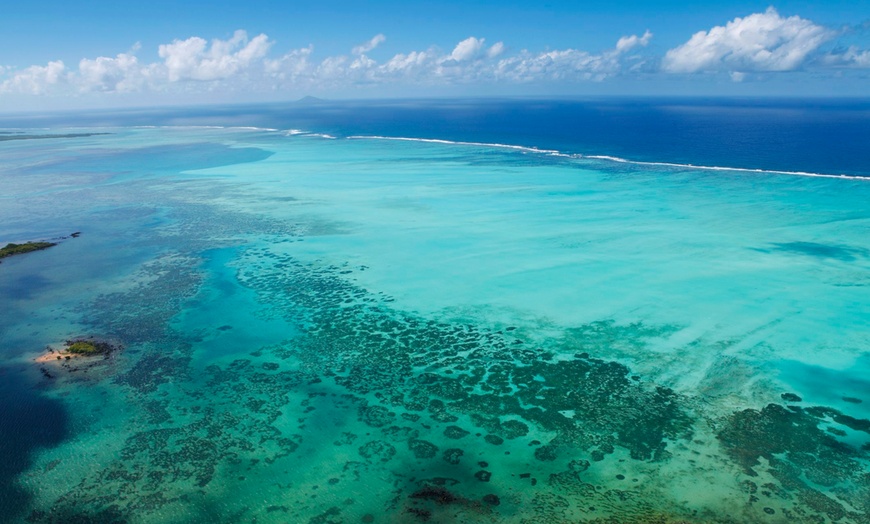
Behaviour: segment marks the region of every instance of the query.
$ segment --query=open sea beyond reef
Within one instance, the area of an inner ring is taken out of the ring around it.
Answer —
[[[277,523],[870,522],[870,101],[624,100],[585,101],[483,100],[306,103],[0,117],[0,242],[56,241],[56,247],[2,259],[0,272],[0,522]],[[104,357],[35,362],[48,348],[88,336],[123,348]]]

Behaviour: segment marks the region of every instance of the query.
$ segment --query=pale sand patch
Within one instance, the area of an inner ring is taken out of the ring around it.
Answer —
[[[45,363],[59,363],[70,360],[80,360],[78,359],[90,360],[100,358],[104,356],[103,354],[91,355],[86,355],[71,353],[69,352],[48,347],[44,353],[38,357],[34,359],[34,362],[42,364]]]

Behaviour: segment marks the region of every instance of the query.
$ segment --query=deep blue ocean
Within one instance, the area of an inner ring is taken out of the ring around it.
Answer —
[[[407,523],[866,524],[870,516],[870,100],[612,99],[571,100],[495,99],[344,101],[0,115],[0,247],[39,240],[57,244],[0,261],[0,523]],[[91,343],[97,355],[72,351]]]
[[[749,99],[659,98],[640,99],[607,98],[574,100],[482,99],[351,101],[332,101],[309,99],[293,103],[108,111],[92,111],[63,114],[0,115],[0,125],[7,127],[130,125],[187,125],[250,126],[284,129],[294,128],[337,136],[372,135],[520,145],[574,154],[611,156],[636,161],[687,164],[702,166],[870,176],[870,99]]]

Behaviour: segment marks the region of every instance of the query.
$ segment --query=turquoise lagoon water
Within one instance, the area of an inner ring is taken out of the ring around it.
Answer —
[[[870,514],[870,181],[627,163],[481,145],[324,136],[266,129],[173,127],[85,129],[107,134],[0,142],[0,242],[59,238],[82,232],[45,251],[4,259],[0,267],[3,421],[0,431],[0,519],[18,522],[867,522]],[[76,367],[33,363],[45,348],[77,336],[96,336],[124,345],[113,359]]]

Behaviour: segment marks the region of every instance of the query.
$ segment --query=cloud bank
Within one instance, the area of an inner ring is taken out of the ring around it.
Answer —
[[[511,56],[505,56],[507,48],[502,41],[488,46],[484,38],[469,37],[457,43],[449,53],[435,47],[398,54],[379,62],[366,55],[386,41],[386,36],[379,34],[352,49],[349,55],[329,56],[315,61],[313,46],[292,50],[276,58],[268,55],[274,43],[265,33],[249,38],[245,30],[238,30],[227,40],[214,39],[210,42],[198,36],[159,45],[157,54],[162,61],[142,64],[135,55],[139,48],[114,56],[81,59],[76,70],[58,61],[17,71],[7,71],[0,85],[0,93],[21,93],[38,95],[55,92],[119,92],[188,90],[219,84],[226,88],[264,90],[337,88],[398,82],[409,85],[441,85],[507,81],[524,82],[559,80],[599,80],[622,73],[621,59],[633,49],[645,46],[652,36],[648,31],[642,36],[631,35],[620,38],[613,49],[597,54],[570,49],[535,53],[523,50]]]
[[[64,96],[89,93],[304,92],[353,92],[356,88],[378,86],[432,87],[478,85],[562,85],[586,82],[603,82],[616,77],[718,74],[738,82],[767,74],[812,70],[870,69],[870,52],[853,45],[836,47],[835,40],[846,30],[834,30],[797,16],[782,17],[773,7],[764,12],[736,18],[722,25],[696,32],[686,42],[657,57],[646,50],[654,33],[632,34],[619,37],[611,48],[598,52],[569,48],[539,51],[511,50],[502,40],[489,44],[485,38],[470,36],[445,51],[434,45],[425,49],[386,53],[386,36],[380,33],[352,48],[347,54],[317,57],[313,45],[277,54],[272,53],[275,43],[266,33],[250,37],[241,29],[225,40],[194,36],[159,45],[155,51],[159,60],[146,63],[139,59],[140,45],[118,55],[82,59],[72,68],[58,60],[18,69],[0,66],[0,94],[49,95]]]

